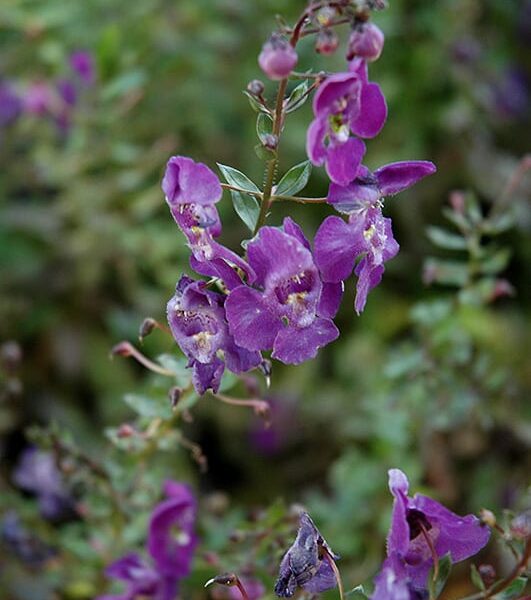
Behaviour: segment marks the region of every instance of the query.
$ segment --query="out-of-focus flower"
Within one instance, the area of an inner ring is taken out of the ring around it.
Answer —
[[[328,56],[333,54],[337,50],[339,43],[339,39],[337,35],[332,28],[324,28],[319,31],[316,39],[315,50],[320,54]]]
[[[279,80],[287,78],[298,62],[298,57],[296,52],[287,39],[282,35],[274,32],[269,39],[264,45],[259,55],[258,60],[259,65],[268,78],[275,80]]]
[[[242,285],[231,291],[225,303],[226,313],[230,330],[237,344],[250,350],[273,350],[272,357],[288,364],[298,364],[316,356],[318,349],[336,339],[340,334],[320,301],[323,286],[308,243],[299,227],[287,217],[282,230],[272,227],[263,227],[247,247],[249,263],[256,274],[255,284],[258,289]]]
[[[313,594],[321,593],[336,586],[337,582],[334,572],[329,561],[336,561],[340,558],[331,549],[307,513],[303,513],[300,518],[300,524],[296,539],[284,556],[280,565],[278,578],[274,590],[278,597],[292,597],[299,587]]]
[[[23,562],[31,566],[39,566],[44,562],[55,554],[55,551],[29,532],[23,525],[18,514],[14,511],[9,511],[3,515],[0,524],[0,539],[13,553],[19,559]]]
[[[58,81],[57,84],[57,89],[61,98],[67,106],[74,106],[77,101],[78,93],[75,84],[70,80],[65,78]]]
[[[77,73],[85,85],[93,85],[95,78],[95,68],[93,56],[87,50],[79,50],[72,53],[69,58],[69,62],[72,69]]]
[[[373,23],[369,22],[364,22],[356,24],[350,35],[347,54],[347,59],[360,58],[370,62],[378,59],[382,52],[384,44],[384,35],[380,28]]]
[[[501,119],[512,120],[521,118],[529,113],[529,82],[524,73],[519,68],[512,68],[506,70],[495,83],[491,86],[491,108]]]
[[[14,122],[18,118],[22,111],[23,105],[21,98],[19,96],[8,82],[0,80],[0,127],[4,127]]]
[[[52,109],[55,103],[54,93],[48,83],[42,81],[32,82],[26,90],[23,99],[24,110],[29,113],[39,116],[47,115]]]
[[[74,502],[65,486],[60,472],[55,462],[53,454],[33,448],[28,448],[23,453],[13,473],[13,482],[20,488],[37,496],[41,514],[44,518],[52,520],[59,519],[74,512]]]

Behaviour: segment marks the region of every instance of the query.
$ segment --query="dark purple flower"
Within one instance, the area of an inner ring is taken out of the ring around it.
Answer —
[[[69,58],[70,66],[79,76],[86,85],[90,85],[94,82],[95,76],[95,69],[94,60],[90,52],[83,50],[79,50],[72,53]]]
[[[54,520],[66,516],[74,511],[74,503],[63,482],[61,474],[56,464],[53,454],[33,448],[28,448],[23,453],[13,473],[13,482],[20,488],[37,496],[41,513],[44,518]]]
[[[436,501],[418,493],[412,499],[408,495],[409,485],[406,475],[398,469],[390,469],[389,474],[389,486],[394,498],[391,527],[387,539],[387,552],[389,557],[399,557],[405,567],[406,574],[413,587],[418,590],[425,590],[427,586],[427,577],[433,565],[432,552],[426,538],[430,537],[430,542],[439,558],[449,553],[453,563],[461,561],[474,555],[486,545],[490,536],[490,531],[475,515],[460,516],[452,512]]]
[[[370,61],[374,61],[379,58],[383,49],[384,41],[384,34],[376,25],[370,22],[364,22],[355,25],[351,33],[348,46],[347,59],[351,60],[356,57]]]
[[[336,339],[339,333],[332,320],[321,312],[321,295],[323,286],[307,242],[298,226],[289,218],[284,221],[284,230],[272,227],[262,227],[258,234],[247,246],[248,260],[256,275],[256,289],[242,285],[231,291],[225,303],[226,313],[230,330],[237,344],[250,350],[273,350],[272,357],[289,364],[298,364],[316,356],[318,349]],[[327,306],[322,311],[331,310]]]
[[[235,253],[213,240],[221,233],[221,224],[215,204],[221,199],[222,189],[218,177],[205,165],[183,156],[174,156],[169,159],[162,183],[162,187],[172,215],[187,239],[192,252],[191,265],[197,273],[222,278],[229,289],[242,283],[234,268],[239,268],[252,280],[253,274],[248,264]]]
[[[311,594],[318,594],[336,586],[337,582],[334,572],[330,564],[331,560],[338,560],[340,556],[334,554],[307,513],[303,513],[300,518],[300,524],[296,539],[284,556],[280,565],[278,578],[274,590],[278,597],[292,597],[299,586]]]
[[[0,81],[0,127],[6,126],[14,122],[20,115],[23,107],[21,99],[10,84],[6,82]]]
[[[368,82],[366,62],[359,59],[351,62],[349,72],[332,75],[321,84],[314,98],[313,105],[314,119],[310,125],[307,135],[307,152],[312,163],[318,166],[325,164],[328,175],[333,182],[340,185],[347,185],[357,176],[365,151],[365,145],[359,138],[372,138],[380,132],[386,120],[387,110],[385,99],[378,84]]]
[[[269,39],[264,45],[259,55],[258,60],[259,66],[270,79],[275,80],[280,80],[288,77],[291,72],[296,65],[298,60],[297,54],[295,50],[284,36],[274,32]]]
[[[68,79],[62,79],[57,82],[57,89],[62,99],[66,105],[71,106],[75,106],[77,99],[77,91],[76,87],[74,83]]]
[[[175,294],[168,303],[167,310],[168,321],[173,335],[180,348],[189,359],[189,364],[193,369],[193,383],[198,393],[202,394],[209,388],[217,392],[225,367],[238,374],[258,366],[261,361],[260,353],[237,346],[230,332],[225,316],[224,302],[226,296],[207,290],[205,281],[196,281],[183,275],[177,285]]]
[[[425,160],[389,164],[372,173],[365,167],[360,167],[358,178],[346,186],[340,186],[334,183],[330,185],[328,200],[338,211],[349,215],[348,223],[336,216],[327,217],[321,225],[315,237],[315,260],[325,282],[337,284],[348,278],[353,270],[358,277],[355,309],[358,314],[363,310],[369,291],[380,283],[384,270],[384,263],[392,258],[398,253],[399,247],[393,236],[391,220],[382,216],[381,201],[384,196],[397,194],[436,170],[434,164]],[[360,259],[356,266],[356,259]]]

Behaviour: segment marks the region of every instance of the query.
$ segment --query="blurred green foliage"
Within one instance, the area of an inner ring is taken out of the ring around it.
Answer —
[[[500,199],[527,148],[530,116],[513,98],[529,95],[530,2],[488,0],[395,0],[374,18],[387,35],[383,57],[371,67],[371,79],[381,83],[389,104],[389,122],[380,137],[368,143],[367,164],[371,167],[402,159],[432,159],[439,174],[386,205],[402,248],[361,318],[353,316],[353,290],[349,284],[338,322],[342,338],[311,363],[293,369],[274,364],[272,390],[274,445],[256,444],[263,422],[249,411],[190,396],[172,412],[166,393],[170,384],[118,356],[109,361],[109,351],[120,338],[134,340],[143,317],[150,315],[163,321],[166,301],[189,257],[183,238],[168,214],[159,184],[166,160],[173,154],[187,154],[214,167],[216,162],[234,166],[261,184],[264,165],[252,150],[256,143],[255,116],[241,90],[259,74],[255,59],[279,12],[290,22],[305,6],[304,0],[145,0],[135,3],[118,0],[10,0],[0,5],[0,75],[22,92],[34,80],[63,78],[71,51],[84,47],[96,57],[98,81],[80,97],[68,135],[62,138],[51,121],[26,115],[0,133],[0,340],[18,343],[23,356],[12,365],[4,344],[0,402],[2,512],[15,507],[30,530],[60,551],[43,571],[29,571],[13,557],[0,559],[0,584],[8,599],[90,598],[104,589],[103,566],[128,550],[143,544],[147,519],[164,478],[192,480],[201,496],[201,550],[185,596],[203,598],[202,583],[218,571],[254,568],[270,589],[280,557],[293,532],[293,502],[304,502],[332,546],[346,558],[339,564],[350,587],[373,576],[381,560],[390,507],[385,470],[396,465],[408,473],[417,490],[424,486],[458,511],[525,507],[531,437],[529,391],[531,217],[525,199],[530,183],[522,176],[497,216],[508,220],[483,229],[472,251],[467,233],[444,222],[440,212],[453,188],[475,190],[476,225]],[[11,483],[12,466],[29,437],[50,446],[50,433],[23,434],[27,425],[55,423],[69,482],[82,507],[83,518],[57,526],[38,519],[35,499],[18,495]],[[281,173],[305,159],[304,141],[311,108],[308,104],[289,119],[280,147]],[[281,206],[273,210],[272,224],[289,212],[311,236],[329,209],[306,206]],[[224,243],[236,249],[247,232],[226,195],[220,206]],[[344,65],[342,51],[332,58],[315,57],[310,39],[302,41],[299,68],[338,70]],[[159,330],[144,342],[146,355],[173,354],[174,368],[183,370],[175,345]],[[305,194],[326,194],[326,175],[315,169]],[[516,294],[492,302],[496,278],[508,279]],[[125,421],[152,438],[118,436]],[[209,460],[209,471],[200,473],[196,443]],[[86,456],[104,466],[104,478],[92,472]],[[437,255],[424,265],[433,287],[422,284],[422,266],[427,255]],[[273,97],[274,87],[266,82],[266,96]],[[244,395],[241,382],[233,393]],[[121,500],[113,504],[111,488]]]

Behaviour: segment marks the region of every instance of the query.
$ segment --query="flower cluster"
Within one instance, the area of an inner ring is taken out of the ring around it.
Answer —
[[[107,576],[120,581],[126,584],[126,590],[124,594],[99,596],[98,600],[133,600],[139,597],[154,600],[174,600],[177,593],[180,580],[189,574],[197,539],[194,531],[196,516],[196,501],[190,489],[184,484],[167,480],[164,485],[164,492],[167,499],[159,503],[153,511],[150,519],[147,543],[147,550],[152,560],[148,563],[139,553],[129,553],[113,563],[106,570]]]
[[[357,277],[356,312],[360,314],[366,303],[368,292],[381,282],[385,263],[397,254],[399,247],[393,235],[390,219],[383,216],[383,198],[404,190],[436,170],[430,161],[414,161],[390,164],[372,172],[362,164],[366,149],[364,140],[375,137],[382,129],[387,117],[387,105],[380,85],[369,81],[367,64],[380,56],[383,46],[383,34],[374,24],[365,21],[354,24],[348,47],[348,69],[340,73],[328,74],[318,81],[313,103],[314,118],[307,132],[307,154],[314,165],[325,167],[331,181],[327,202],[348,219],[330,215],[319,227],[312,247],[299,226],[288,216],[280,227],[258,224],[253,238],[246,243],[246,257],[242,257],[216,241],[222,229],[216,205],[222,197],[222,186],[217,176],[205,165],[183,156],[173,156],[168,162],[162,185],[171,213],[187,240],[191,252],[190,265],[197,274],[211,278],[209,282],[182,277],[168,306],[168,319],[174,338],[188,359],[196,391],[217,390],[225,367],[237,374],[262,365],[261,352],[271,352],[272,357],[288,364],[298,364],[316,356],[318,349],[335,340],[340,334],[333,321],[341,302],[344,281],[354,272]],[[265,44],[259,57],[259,64],[269,79],[286,81],[298,61],[294,38],[275,32]],[[317,49],[327,54],[334,50],[330,44],[323,51],[324,35],[330,43],[334,8],[313,18],[320,28]],[[249,93],[263,103],[263,84],[254,81]],[[280,132],[284,116],[275,114]],[[263,193],[262,204],[270,201]]]

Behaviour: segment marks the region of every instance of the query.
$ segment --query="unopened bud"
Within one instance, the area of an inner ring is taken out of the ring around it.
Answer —
[[[502,297],[509,297],[514,296],[516,292],[514,288],[510,283],[510,282],[505,279],[497,279],[493,290],[491,300],[495,300]]]
[[[263,138],[262,142],[263,142],[264,147],[268,149],[269,150],[275,150],[278,146],[278,136],[277,136],[273,134],[266,134]]]
[[[478,568],[479,575],[487,588],[489,588],[496,580],[497,575],[495,570],[493,566],[489,564],[481,564]]]
[[[481,509],[480,513],[480,517],[481,521],[487,525],[492,528],[496,526],[496,517],[493,512],[487,509]]]
[[[111,356],[122,356],[127,357],[132,355],[132,347],[130,343],[126,341],[122,341],[114,346],[111,351]]]
[[[347,60],[351,60],[356,57],[360,57],[370,62],[377,60],[380,56],[383,49],[384,41],[384,34],[377,26],[370,22],[366,22],[356,24],[351,34],[349,41],[347,55]]]
[[[284,36],[274,32],[269,39],[264,45],[258,59],[259,66],[270,79],[275,80],[280,80],[288,77],[298,61],[298,56],[295,50]]]
[[[315,49],[319,54],[326,55],[331,55],[337,50],[339,43],[338,37],[335,32],[331,29],[326,28],[321,30],[318,35],[316,41]]]
[[[174,386],[176,387],[172,387],[169,391],[168,394],[170,401],[171,407],[174,408],[176,407],[182,395],[182,389],[178,387]]]
[[[117,436],[120,438],[128,438],[134,436],[136,433],[135,429],[130,425],[126,423],[122,423],[119,427],[117,431]]]
[[[337,13],[336,9],[330,6],[325,6],[316,12],[315,18],[318,24],[323,27],[327,27],[331,24]]]
[[[516,516],[512,521],[510,525],[510,531],[513,537],[520,539],[526,539],[531,536],[531,510]]]
[[[257,79],[255,79],[248,83],[247,87],[247,91],[254,96],[258,97],[262,95],[265,89],[263,82]]]
[[[214,583],[231,587],[238,585],[238,577],[233,573],[226,573],[224,574],[218,575],[206,582],[204,588]]]
[[[140,342],[151,333],[155,328],[157,324],[153,318],[147,317],[142,323],[139,329],[139,336]]]

